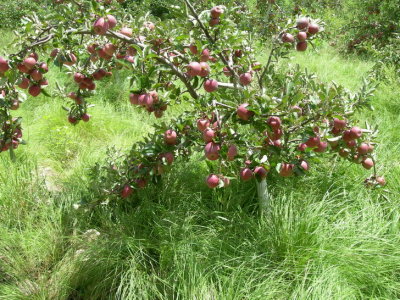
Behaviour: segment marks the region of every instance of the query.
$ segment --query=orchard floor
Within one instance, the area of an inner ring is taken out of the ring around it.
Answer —
[[[208,171],[197,156],[189,162],[174,167],[161,190],[148,189],[140,192],[141,205],[135,209],[121,208],[111,210],[101,207],[91,211],[75,209],[87,190],[89,168],[103,159],[108,145],[125,150],[141,138],[155,120],[127,104],[128,82],[122,74],[101,86],[96,98],[92,121],[72,127],[66,121],[66,113],[60,108],[64,99],[40,97],[28,100],[17,113],[24,117],[24,137],[29,143],[16,151],[17,161],[13,164],[6,153],[0,156],[0,299],[230,299],[398,299],[400,295],[400,145],[398,141],[400,129],[400,87],[390,82],[381,82],[373,101],[375,110],[362,113],[363,119],[380,128],[380,144],[377,148],[378,173],[386,176],[388,184],[384,191],[367,191],[361,183],[371,174],[361,167],[328,159],[313,167],[308,177],[285,180],[274,177],[270,179],[271,203],[268,214],[262,219],[256,216],[254,183],[233,186],[226,191],[210,191],[200,184]],[[294,54],[290,64],[297,63],[315,73],[324,81],[334,80],[354,91],[361,86],[362,79],[373,67],[373,62],[350,57],[346,60],[326,45],[317,52]],[[62,81],[66,78],[51,69],[49,82]]]

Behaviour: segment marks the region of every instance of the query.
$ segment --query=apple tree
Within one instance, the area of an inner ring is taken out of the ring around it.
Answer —
[[[293,51],[307,51],[324,27],[309,16],[299,16],[294,20],[279,20],[274,26],[275,33],[259,48],[257,32],[238,28],[236,20],[246,16],[240,7],[215,6],[199,12],[189,0],[182,0],[172,7],[175,19],[158,21],[146,15],[135,15],[123,9],[118,1],[56,0],[49,15],[40,18],[34,15],[24,19],[24,26],[18,31],[18,53],[5,55],[0,58],[1,151],[10,151],[12,157],[19,144],[24,143],[21,119],[13,114],[26,99],[25,89],[32,98],[44,93],[48,97],[46,73],[50,64],[69,74],[70,80],[53,94],[66,97],[66,120],[73,125],[90,121],[90,99],[96,96],[96,88],[103,79],[122,69],[129,69],[131,88],[128,100],[138,109],[159,119],[169,107],[183,102],[188,109],[178,117],[157,124],[152,133],[133,146],[130,152],[97,167],[99,199],[118,200],[129,198],[150,183],[157,183],[170,166],[198,151],[202,151],[210,171],[204,182],[210,188],[227,188],[233,178],[245,181],[254,180],[258,188],[260,211],[264,210],[268,203],[267,180],[269,173],[275,172],[283,177],[306,175],[319,156],[326,155],[336,156],[361,165],[366,169],[374,169],[374,174],[366,181],[369,186],[385,185],[384,179],[376,175],[373,151],[376,132],[370,128],[359,128],[354,119],[355,112],[369,106],[368,99],[374,90],[366,83],[358,93],[352,93],[335,84],[328,85],[318,82],[313,76],[297,68],[282,72],[276,63]],[[260,54],[266,57],[265,63],[259,63]]]

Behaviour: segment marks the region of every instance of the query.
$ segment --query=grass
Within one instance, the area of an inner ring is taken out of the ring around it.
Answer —
[[[267,215],[261,220],[254,215],[255,190],[252,184],[236,185],[225,191],[210,191],[200,184],[207,172],[195,157],[189,162],[175,166],[159,190],[147,189],[140,192],[141,204],[135,208],[119,207],[112,209],[100,207],[92,211],[77,210],[77,205],[86,192],[88,168],[103,158],[108,144],[124,150],[150,130],[154,119],[130,107],[127,103],[127,82],[119,80],[106,82],[94,99],[93,120],[73,127],[67,124],[65,112],[60,108],[64,99],[40,97],[28,100],[17,113],[24,117],[24,133],[29,145],[18,148],[16,162],[12,163],[6,154],[0,155],[0,299],[264,299],[398,299],[400,295],[400,234],[399,219],[400,153],[398,138],[400,120],[399,87],[387,82],[380,85],[373,100],[376,111],[363,113],[361,117],[381,127],[380,146],[376,149],[379,162],[379,173],[385,175],[389,183],[385,191],[371,191],[364,188],[361,181],[370,174],[358,166],[328,160],[313,169],[308,177],[289,180],[271,178],[271,206]],[[359,88],[363,76],[372,68],[373,62],[360,60],[354,57],[346,59],[336,54],[334,48],[324,47],[317,53],[295,54],[289,63],[297,63],[315,73],[324,81],[334,80],[352,90]],[[54,71],[50,71],[50,82],[64,79]]]

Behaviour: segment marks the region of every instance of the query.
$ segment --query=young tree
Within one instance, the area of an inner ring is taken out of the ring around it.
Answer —
[[[176,19],[157,23],[145,17],[133,16],[125,12],[116,1],[55,1],[52,11],[43,21],[35,16],[27,20],[20,36],[20,52],[0,58],[2,126],[1,148],[11,152],[22,142],[21,118],[14,118],[9,110],[15,110],[24,99],[24,88],[33,97],[47,93],[45,87],[48,83],[45,77],[50,61],[70,75],[72,83],[58,89],[71,100],[67,109],[67,119],[72,124],[89,121],[90,98],[94,96],[97,82],[123,68],[127,68],[132,72],[130,102],[159,118],[170,105],[184,101],[192,108],[170,122],[155,126],[154,132],[141,143],[135,144],[130,153],[122,158],[120,164],[111,164],[98,182],[105,197],[130,197],[136,189],[145,187],[149,181],[156,181],[177,158],[189,156],[193,151],[202,150],[211,172],[205,180],[209,188],[227,187],[234,176],[244,181],[255,179],[258,189],[261,212],[267,205],[266,178],[270,172],[277,172],[284,177],[306,175],[315,157],[330,153],[375,170],[373,154],[374,134],[370,129],[362,129],[352,124],[355,111],[368,105],[368,98],[373,91],[366,86],[358,93],[352,94],[335,84],[327,85],[316,82],[312,75],[294,69],[286,73],[277,71],[276,62],[294,49],[304,52],[323,28],[307,16],[299,16],[295,22],[283,22],[267,46],[258,51],[268,51],[267,62],[263,65],[256,59],[257,35],[238,29],[234,20],[242,14],[241,9],[217,6],[198,13],[189,0],[184,0],[174,8]],[[38,53],[51,52],[48,62],[40,62]],[[373,185],[382,184],[375,172],[368,182]]]

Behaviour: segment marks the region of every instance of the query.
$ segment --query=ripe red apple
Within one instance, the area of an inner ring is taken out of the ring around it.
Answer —
[[[31,57],[34,58],[37,62],[39,57],[37,53],[33,52],[29,54],[28,57]]]
[[[151,91],[150,90],[149,95],[153,100],[153,103],[158,103],[159,101],[159,96],[157,92],[158,91]]]
[[[218,18],[214,18],[210,19],[209,23],[210,27],[214,27],[220,23],[220,19]]]
[[[214,18],[219,18],[224,12],[224,8],[223,10],[222,6],[216,6],[212,8],[210,12],[211,13],[211,17]]]
[[[272,116],[267,119],[267,124],[272,128],[270,129],[276,130],[280,128],[281,126],[281,119],[279,117],[275,116]]]
[[[60,50],[56,48],[52,50],[50,54],[50,57],[55,58],[58,54]]]
[[[175,145],[177,142],[177,134],[174,130],[170,129],[164,133],[164,140],[166,144],[171,145]]]
[[[128,198],[133,192],[134,191],[130,185],[126,184],[123,188],[120,194],[122,198]]]
[[[34,97],[38,96],[41,92],[41,88],[40,85],[32,85],[30,86],[28,91],[30,95]]]
[[[95,21],[93,25],[93,29],[95,33],[101,35],[105,35],[108,29],[109,29],[109,25],[102,16]]]
[[[313,23],[311,23],[308,28],[308,33],[312,35],[313,34],[315,34],[319,32],[319,26],[317,24]]]
[[[246,167],[246,168],[241,169],[240,174],[241,180],[245,181],[249,181],[252,178],[253,174],[252,170]]]
[[[208,64],[205,62],[200,62],[201,72],[200,70],[199,76],[203,77],[207,77],[208,76],[210,72],[210,68]]]
[[[76,124],[78,121],[75,117],[71,116],[68,116],[68,122],[72,124]]]
[[[18,88],[19,87],[23,89],[27,89],[29,86],[30,82],[28,78],[24,77],[20,80],[22,81],[18,84]]]
[[[18,64],[17,67],[18,70],[23,73],[29,73],[29,69],[22,63],[20,64]]]
[[[339,130],[341,130],[345,128],[347,124],[346,120],[341,120],[337,118],[334,118],[333,121],[333,127]]]
[[[90,120],[91,116],[89,114],[85,113],[81,116],[81,118],[84,122],[88,122]]]
[[[322,141],[316,146],[318,147],[314,149],[314,152],[321,153],[326,151],[328,144],[327,142],[322,142]]]
[[[173,163],[174,159],[174,154],[172,152],[168,152],[163,154],[162,153],[162,158],[166,158],[165,159],[168,165],[171,165]]]
[[[48,65],[46,63],[42,62],[41,64],[40,62],[39,68],[40,72],[44,74],[48,72],[49,68],[48,70]]]
[[[301,30],[304,29],[306,29],[309,25],[309,19],[305,17],[303,17],[297,20],[297,25],[296,27]]]
[[[206,158],[210,160],[217,160],[219,157],[220,145],[213,142],[208,142],[210,143],[207,143],[204,149]]]
[[[96,44],[89,44],[86,49],[87,49],[87,51],[91,54],[95,54],[97,53],[97,49],[98,45]]]
[[[246,108],[250,105],[247,103],[243,103],[245,104],[241,104],[237,109],[237,114],[238,118],[243,120],[246,121],[250,119],[254,114],[255,113],[251,111]]]
[[[356,126],[354,128],[353,126],[350,130],[349,137],[350,135],[351,139],[357,139],[361,137],[362,136],[362,132],[361,128],[360,128]]]
[[[374,165],[374,163],[372,159],[370,158],[365,158],[362,162],[363,167],[366,169],[371,169]]]
[[[302,160],[300,164],[300,166],[304,171],[308,171],[309,169],[309,165],[306,161]]]
[[[113,29],[116,26],[117,22],[116,18],[112,15],[107,15],[107,17],[108,25],[109,29]]]
[[[34,81],[38,81],[42,79],[43,77],[42,73],[39,70],[35,69],[33,70],[29,73],[31,77]]]
[[[299,151],[304,152],[306,150],[307,146],[305,143],[303,143],[301,144],[297,147],[298,152]]]
[[[196,45],[192,44],[189,46],[189,49],[193,55],[197,55],[198,53],[198,49]]]
[[[282,163],[281,166],[280,172],[279,174],[283,177],[289,177],[293,175],[293,171],[294,165],[292,164],[286,163]]]
[[[218,82],[216,80],[212,79],[209,79],[204,82],[204,88],[206,92],[211,92],[209,93],[213,92],[218,89]]]
[[[361,143],[357,149],[357,151],[360,155],[364,155],[368,153],[369,151],[369,145],[365,143]]]
[[[268,172],[265,168],[261,166],[257,166],[254,170],[254,174],[259,178],[261,178],[261,179],[266,177],[268,173]]]
[[[318,136],[313,136],[315,137],[311,137],[307,140],[305,144],[309,147],[312,148],[316,147],[320,144],[321,140],[320,142],[320,137]]]
[[[209,127],[210,123],[211,122],[207,119],[198,119],[197,122],[197,126],[198,130],[202,132]]]
[[[65,65],[71,66],[74,65],[77,61],[77,57],[72,53],[70,53],[66,55],[67,60],[66,60],[62,63]]]
[[[0,56],[0,73],[3,73],[9,70],[10,68],[7,60]]]
[[[352,148],[356,147],[357,144],[355,140],[351,140],[346,142],[347,147]]]
[[[155,24],[151,22],[148,21],[143,23],[143,27],[151,31],[155,30]]]
[[[305,32],[299,32],[297,35],[297,39],[301,42],[306,41],[307,37],[307,33]]]
[[[228,187],[230,184],[230,179],[226,177],[223,177],[222,180],[223,181],[224,187]]]
[[[233,161],[235,157],[236,155],[237,157],[238,151],[236,145],[230,145],[227,152],[227,160],[229,161]]]
[[[295,40],[292,34],[288,33],[284,33],[282,36],[282,42],[287,43],[293,43]]]
[[[117,49],[117,48],[114,44],[110,43],[108,43],[104,45],[103,50],[104,52],[110,56],[112,56],[115,52]]]
[[[201,59],[200,57],[201,62],[207,62],[210,58],[210,52],[207,48],[203,50],[201,54]]]
[[[379,185],[384,186],[386,185],[386,181],[384,177],[377,177],[376,180]]]
[[[218,176],[214,174],[209,175],[206,179],[206,183],[209,188],[216,188],[219,184],[219,180],[220,180]]]
[[[374,146],[372,144],[368,144],[368,153],[372,153],[374,150]]]
[[[121,34],[126,36],[128,37],[132,37],[133,32],[131,28],[123,27],[120,31]]]
[[[239,76],[240,85],[241,83],[244,87],[245,86],[249,85],[252,81],[252,75],[248,72],[244,73]]]
[[[187,67],[187,73],[192,77],[200,75],[201,71],[201,67],[200,63],[196,62],[191,62]]]
[[[215,135],[215,131],[210,128],[208,128],[203,131],[203,140],[207,143],[213,141],[213,138],[214,140],[216,133]]]
[[[274,129],[271,133],[271,131],[267,131],[267,135],[270,140],[272,141],[276,141],[280,139],[283,135],[283,132],[281,128],[276,128],[278,129]]]
[[[37,61],[36,62],[35,58],[31,57],[27,57],[23,62],[24,66],[29,70],[34,69],[32,68],[36,65]]]
[[[296,48],[297,51],[305,51],[307,49],[307,45],[308,46],[306,41],[302,41],[302,42],[297,43]]]

